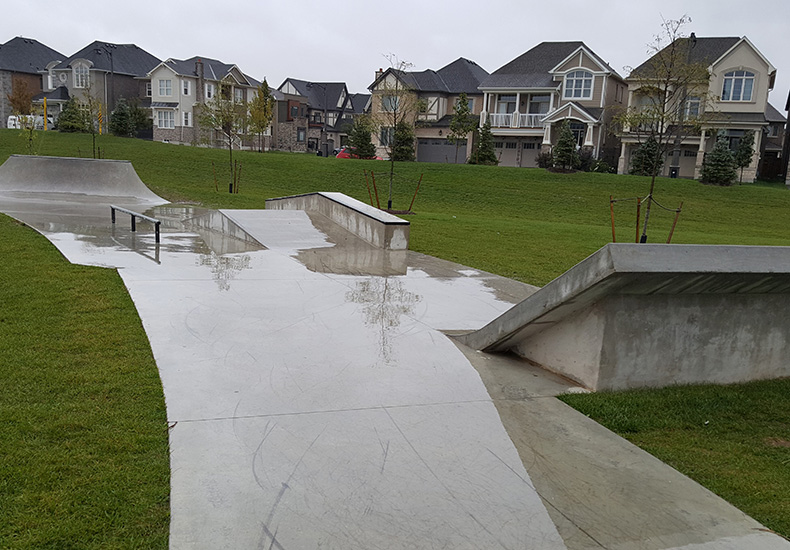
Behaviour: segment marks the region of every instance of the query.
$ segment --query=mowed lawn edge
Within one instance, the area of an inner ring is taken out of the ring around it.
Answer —
[[[0,305],[0,497],[0,548],[167,548],[169,524],[169,462],[168,429],[161,381],[140,318],[116,270],[70,264],[44,236],[0,214]]]

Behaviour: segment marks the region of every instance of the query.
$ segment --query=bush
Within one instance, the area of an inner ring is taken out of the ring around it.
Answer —
[[[596,159],[594,158],[592,148],[586,147],[582,148],[578,155],[578,169],[585,172],[589,172],[593,170],[593,166],[596,164]]]
[[[551,152],[542,152],[535,156],[535,159],[538,167],[546,169],[553,167],[553,156]]]

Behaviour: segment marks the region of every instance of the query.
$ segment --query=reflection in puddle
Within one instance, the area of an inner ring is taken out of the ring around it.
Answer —
[[[230,290],[230,281],[234,279],[242,270],[250,268],[250,255],[233,256],[217,255],[213,250],[209,254],[201,254],[196,260],[196,265],[201,266],[208,266],[216,283],[220,290]]]
[[[385,277],[381,278],[377,277],[357,282],[354,289],[346,293],[346,301],[365,305],[363,309],[366,324],[377,327],[379,334],[380,355],[387,364],[392,360],[392,348],[390,331],[399,326],[401,316],[413,314],[415,310],[414,305],[422,300],[420,296],[405,289],[402,281]]]

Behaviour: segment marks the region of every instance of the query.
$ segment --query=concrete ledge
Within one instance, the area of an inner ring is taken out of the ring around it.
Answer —
[[[790,375],[790,290],[790,247],[624,244],[609,244],[480,330],[456,338],[467,346],[487,352],[512,351],[593,389],[617,389],[685,383],[728,383]]]
[[[266,199],[266,209],[315,211],[325,216],[332,221],[369,243],[377,247],[390,250],[408,250],[409,234],[409,222],[340,193],[332,192],[318,192],[303,195]]]

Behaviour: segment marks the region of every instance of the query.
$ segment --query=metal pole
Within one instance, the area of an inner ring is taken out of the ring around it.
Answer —
[[[637,198],[636,224],[636,232],[635,243],[639,243],[640,216],[641,212],[640,213],[641,207],[641,199]]]
[[[615,232],[614,211],[613,207],[614,201],[612,195],[610,195],[610,212],[611,216],[612,238],[612,243],[616,242]]]

